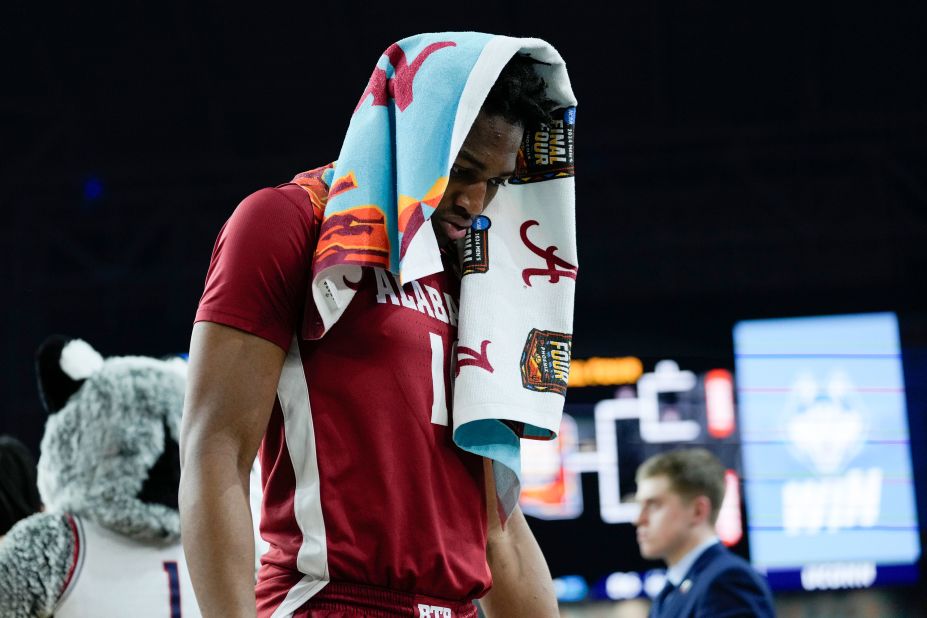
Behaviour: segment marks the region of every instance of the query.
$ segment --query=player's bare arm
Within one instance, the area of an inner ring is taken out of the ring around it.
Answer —
[[[554,618],[560,616],[548,566],[520,508],[516,506],[503,528],[497,515],[496,494],[490,460],[484,460],[484,472],[486,480],[488,529],[487,559],[493,579],[492,589],[479,601],[488,618]]]
[[[204,617],[255,617],[253,530],[248,497],[249,473],[272,410],[285,353],[280,347],[263,339],[229,327],[201,321],[195,325],[191,339],[189,373],[180,443],[182,472],[180,491],[180,507],[184,548],[199,604]]]

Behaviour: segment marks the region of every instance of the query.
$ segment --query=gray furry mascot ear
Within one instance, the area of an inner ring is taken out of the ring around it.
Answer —
[[[46,511],[18,522],[0,544],[0,617],[90,616],[173,617],[199,616],[182,552],[177,497],[180,473],[178,440],[185,382],[185,363],[179,359],[165,361],[148,357],[103,357],[83,340],[54,336],[44,342],[36,355],[40,394],[49,414],[38,464],[38,486]]]

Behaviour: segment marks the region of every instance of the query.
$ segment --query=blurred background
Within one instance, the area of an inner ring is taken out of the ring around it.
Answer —
[[[927,110],[927,10],[922,3],[829,2],[763,3],[660,1],[629,3],[393,3],[257,4],[125,1],[53,5],[10,0],[2,8],[0,107],[0,202],[4,216],[0,268],[7,299],[2,323],[0,431],[24,440],[36,455],[45,420],[36,393],[32,354],[46,334],[80,335],[106,355],[183,353],[217,231],[243,196],[336,158],[350,115],[380,53],[395,40],[423,30],[475,30],[548,39],[566,59],[577,98],[577,194],[580,261],[575,326],[574,368],[563,437],[550,448],[526,452],[527,512],[557,580],[564,616],[638,616],[662,582],[661,565],[640,559],[631,526],[634,467],[648,455],[681,444],[708,444],[731,470],[725,541],[769,575],[781,616],[922,616],[925,536],[918,526],[927,516]],[[858,429],[819,443],[795,438],[807,426]]]

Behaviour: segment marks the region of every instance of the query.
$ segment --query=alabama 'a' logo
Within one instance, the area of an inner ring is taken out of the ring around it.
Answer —
[[[457,46],[452,40],[433,43],[424,48],[410,64],[403,49],[397,44],[392,45],[382,54],[387,57],[394,70],[393,76],[388,78],[385,69],[376,67],[370,77],[367,85],[355,109],[355,114],[369,95],[373,95],[372,106],[386,106],[389,100],[393,99],[398,109],[403,112],[413,101],[413,84],[416,76],[422,65],[429,56],[440,49]]]
[[[491,341],[487,340],[483,340],[479,351],[469,347],[457,345],[457,366],[455,372],[455,376],[459,376],[461,367],[468,366],[474,366],[491,373],[495,372],[491,364],[487,353],[487,349]]]
[[[523,282],[531,288],[531,277],[541,276],[548,277],[548,281],[553,284],[558,283],[562,277],[576,279],[578,267],[568,262],[555,254],[558,248],[555,244],[542,249],[530,240],[527,233],[530,228],[540,224],[535,220],[527,220],[520,226],[520,237],[527,248],[533,253],[545,260],[547,268],[527,268],[522,271]]]
[[[569,375],[572,341],[572,335],[553,331],[540,330],[535,328],[529,334],[523,352],[520,365],[523,388],[540,392],[551,392],[565,396]]]

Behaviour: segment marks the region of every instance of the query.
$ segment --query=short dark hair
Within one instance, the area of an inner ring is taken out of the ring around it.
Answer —
[[[645,479],[661,476],[667,477],[673,490],[687,500],[691,500],[700,495],[708,497],[712,507],[710,521],[711,525],[716,522],[725,491],[725,468],[713,454],[704,448],[691,448],[670,451],[653,456],[640,465],[637,471],[636,478],[638,482]]]
[[[36,483],[36,466],[31,454],[26,446],[14,438],[5,435],[0,437],[0,498],[0,536],[5,535],[12,526],[20,520],[41,510],[41,502]]]
[[[516,54],[504,67],[483,104],[482,111],[487,114],[500,116],[511,122],[527,127],[550,123],[550,113],[556,104],[546,97],[547,83],[536,71],[536,66],[544,64],[525,54]]]

